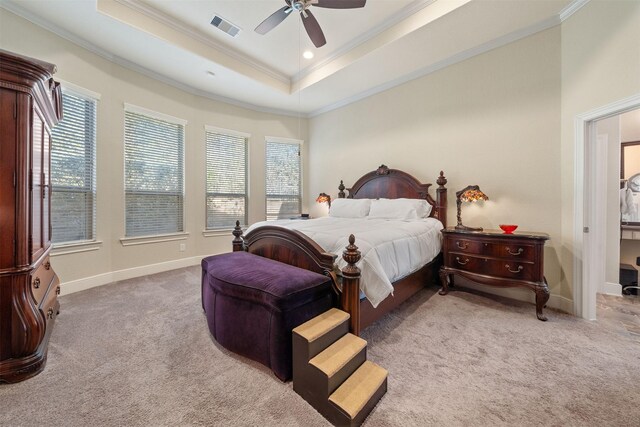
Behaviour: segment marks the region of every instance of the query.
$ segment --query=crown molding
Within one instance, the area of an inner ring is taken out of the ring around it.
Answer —
[[[309,119],[331,111],[348,105],[385,91],[408,82],[422,77],[473,57],[508,44],[561,24],[559,16],[553,16],[534,25],[518,30],[482,44],[473,48],[461,52],[446,59],[372,88],[355,95],[313,111],[308,114]]]
[[[100,57],[130,70],[146,76],[188,93],[215,101],[257,112],[299,118],[299,117],[306,118],[307,116],[296,111],[260,106],[204,91],[185,84],[134,63],[128,60],[115,55],[52,23],[35,15],[11,2],[4,0],[0,0],[0,7],[52,33]]]
[[[166,26],[225,54],[235,59],[252,68],[286,84],[290,84],[290,78],[286,75],[268,66],[221,43],[166,14],[139,0],[113,0],[144,15]]]
[[[421,10],[437,1],[438,0],[416,0],[408,6],[402,9],[393,15],[384,22],[357,37],[334,52],[322,60],[301,70],[292,77],[291,82],[295,83],[306,77],[313,72],[318,70],[362,44],[366,42]]]
[[[591,0],[574,0],[561,11],[558,16],[562,23],[570,17],[589,2]]]

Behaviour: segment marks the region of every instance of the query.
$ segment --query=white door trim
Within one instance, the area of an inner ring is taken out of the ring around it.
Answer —
[[[604,263],[598,254],[605,245],[605,230],[599,223],[602,219],[596,202],[599,193],[603,189],[593,188],[594,178],[606,169],[606,158],[595,156],[597,148],[597,142],[592,122],[640,108],[640,92],[630,97],[603,106],[576,116],[574,122],[575,141],[574,146],[575,157],[574,162],[574,228],[573,251],[573,287],[574,315],[591,320],[596,320],[596,294],[599,282],[604,278]],[[590,232],[585,233],[585,227],[589,227]]]

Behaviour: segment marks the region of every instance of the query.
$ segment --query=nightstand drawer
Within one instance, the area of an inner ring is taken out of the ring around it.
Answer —
[[[542,280],[538,276],[538,270],[534,264],[527,262],[520,262],[513,260],[507,260],[473,256],[460,253],[448,253],[445,262],[445,266],[477,274],[481,274],[494,277],[530,281]]]
[[[482,254],[486,248],[486,244],[479,240],[473,240],[461,238],[454,236],[447,236],[447,242],[448,250],[454,252],[460,252],[472,254]]]
[[[494,244],[494,250],[492,251],[495,256],[512,260],[518,261],[520,260],[525,261],[529,261],[533,262],[535,258],[536,251],[536,247],[532,245],[512,244]]]
[[[543,279],[538,277],[538,270],[534,264],[514,261],[512,260],[486,259],[484,263],[483,273],[495,277],[533,282],[541,280]]]
[[[484,269],[485,260],[483,258],[479,258],[472,256],[468,256],[464,254],[456,253],[448,253],[445,262],[446,266],[457,269],[475,273],[482,273]]]

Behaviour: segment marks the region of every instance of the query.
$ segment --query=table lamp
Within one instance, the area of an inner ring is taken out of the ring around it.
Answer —
[[[479,200],[488,200],[488,197],[481,191],[477,185],[470,185],[457,192],[456,191],[457,214],[457,224],[454,228],[458,230],[479,231],[483,231],[482,227],[476,228],[463,225],[461,219],[461,202],[475,202]]]
[[[331,205],[331,196],[323,192],[321,193],[320,193],[316,200],[317,203],[327,203],[329,208]]]

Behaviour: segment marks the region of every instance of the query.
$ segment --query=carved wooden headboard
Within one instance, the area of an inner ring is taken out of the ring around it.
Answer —
[[[429,193],[429,189],[433,184],[424,184],[408,173],[395,169],[389,169],[386,165],[382,165],[374,171],[368,173],[359,178],[351,188],[345,188],[343,182],[340,183],[338,197],[359,199],[364,198],[374,199],[379,198],[400,198],[425,199],[432,207],[430,216],[439,219],[446,228],[447,222],[447,190],[445,186],[447,181],[442,170],[436,181],[438,185],[435,200]],[[348,197],[345,193],[345,189],[349,192]]]

